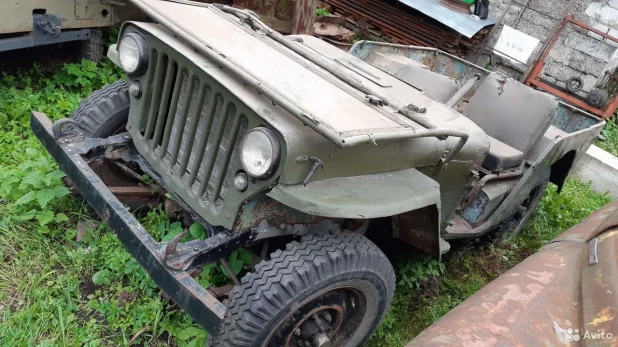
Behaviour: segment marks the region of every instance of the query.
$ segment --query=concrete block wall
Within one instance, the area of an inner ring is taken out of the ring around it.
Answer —
[[[541,77],[545,80],[565,88],[565,82],[572,77],[580,77],[585,82],[580,96],[585,96],[590,90],[594,88],[603,76],[605,71],[611,71],[618,66],[618,44],[611,41],[607,42],[599,41],[600,36],[583,29],[568,26],[561,36],[548,57]],[[504,18],[503,23],[540,40],[536,53],[540,51],[543,42],[547,40],[568,4],[569,0],[516,0],[509,9]],[[592,26],[601,31],[618,36],[618,0],[578,0],[570,10],[574,14],[576,19]],[[527,70],[527,65],[513,62],[503,58],[499,58],[498,68],[518,77]],[[492,0],[490,10],[495,16],[499,17],[507,6],[509,0]],[[490,41],[488,46],[493,47],[499,32]],[[532,9],[527,9],[515,3],[527,4]],[[533,63],[534,54],[527,63]]]

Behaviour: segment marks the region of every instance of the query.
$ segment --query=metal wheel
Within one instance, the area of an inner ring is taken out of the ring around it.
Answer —
[[[599,89],[595,89],[591,91],[590,91],[586,97],[586,102],[590,105],[597,108],[602,108],[607,104],[609,97],[607,92],[603,90]]]
[[[290,313],[276,329],[274,334],[270,338],[266,346],[284,346],[288,347],[303,346],[318,346],[322,347],[333,346],[342,346],[346,344],[361,323],[366,310],[367,304],[365,295],[357,289],[352,287],[336,288],[315,295],[313,299],[302,304],[297,311]]]
[[[495,243],[499,243],[510,240],[524,229],[530,219],[543,196],[549,182],[550,172],[548,169],[541,177],[539,181],[531,190],[525,200],[520,203],[512,217],[504,221],[492,232],[489,235],[490,240]]]
[[[380,250],[364,236],[348,232],[333,232],[322,235],[305,235],[300,242],[289,243],[285,250],[274,252],[269,261],[263,261],[234,288],[227,303],[228,309],[221,325],[219,335],[209,337],[209,346],[252,346],[301,347],[362,346],[375,330],[386,313],[395,289],[395,278],[393,268]]]
[[[579,91],[583,88],[583,80],[579,77],[570,77],[566,82],[566,89],[571,92],[575,93]]]

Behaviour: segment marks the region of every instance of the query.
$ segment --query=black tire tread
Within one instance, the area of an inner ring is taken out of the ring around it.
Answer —
[[[228,311],[221,324],[219,334],[214,341],[209,337],[208,346],[252,346],[258,334],[268,322],[268,316],[272,316],[291,302],[306,288],[332,274],[361,269],[376,272],[385,280],[387,288],[386,307],[391,303],[395,287],[395,275],[391,264],[379,248],[362,235],[337,231],[319,235],[306,235],[298,242],[294,241],[288,244],[285,250],[273,252],[269,261],[262,261],[255,266],[255,271],[243,277],[240,284],[234,287],[227,302]],[[285,297],[279,293],[286,293]],[[308,270],[307,265],[313,268]],[[384,317],[385,310],[380,320]]]
[[[102,30],[100,29],[91,29],[91,35],[89,39],[82,42],[81,53],[81,58],[87,59],[92,61],[96,63],[100,63],[103,57],[104,49],[104,44]]]
[[[119,80],[113,83],[104,86],[100,89],[95,91],[87,98],[82,101],[78,107],[72,113],[70,118],[76,123],[86,136],[90,136],[96,132],[99,127],[108,121],[110,115],[113,115],[129,107],[130,101],[128,90],[128,82],[125,80]]]

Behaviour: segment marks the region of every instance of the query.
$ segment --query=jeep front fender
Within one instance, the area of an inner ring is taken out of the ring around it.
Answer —
[[[430,210],[434,213],[422,214],[427,218],[435,219],[435,221],[412,226],[407,223],[396,223],[398,227],[394,236],[418,247],[415,235],[424,234],[429,237],[422,238],[432,240],[432,245],[420,248],[439,256],[440,187],[438,183],[415,169],[404,170],[349,177],[334,178],[311,182],[306,185],[279,185],[272,189],[267,195],[285,205],[296,210],[309,214],[332,218],[357,219],[369,219],[398,216],[394,221],[403,221],[398,217],[409,215],[411,211],[425,211]]]

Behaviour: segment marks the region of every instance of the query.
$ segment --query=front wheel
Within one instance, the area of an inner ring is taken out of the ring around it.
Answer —
[[[273,252],[269,261],[263,261],[256,266],[254,272],[246,275],[230,294],[226,315],[221,324],[219,335],[209,337],[209,346],[290,346],[362,346],[369,338],[385,315],[394,294],[395,284],[394,270],[385,255],[370,241],[361,235],[348,232],[332,232],[327,234],[304,236],[300,241],[288,244],[285,250]]]
[[[128,84],[126,80],[119,80],[115,82],[104,86],[99,90],[94,91],[88,98],[84,99],[71,115],[71,119],[77,126],[80,133],[87,137],[100,138],[104,138],[121,133],[125,131],[128,120],[130,105],[130,100],[128,90]],[[109,160],[104,160],[92,168],[108,187],[127,187],[136,186],[138,183],[135,178],[129,176],[116,166],[111,164]]]
[[[128,82],[125,80],[119,80],[115,82],[104,86],[99,90],[94,91],[90,96],[82,101],[76,110],[73,111],[71,118],[79,127],[81,131],[85,136],[103,138],[108,137],[123,132],[128,121],[130,102],[128,90]]]

